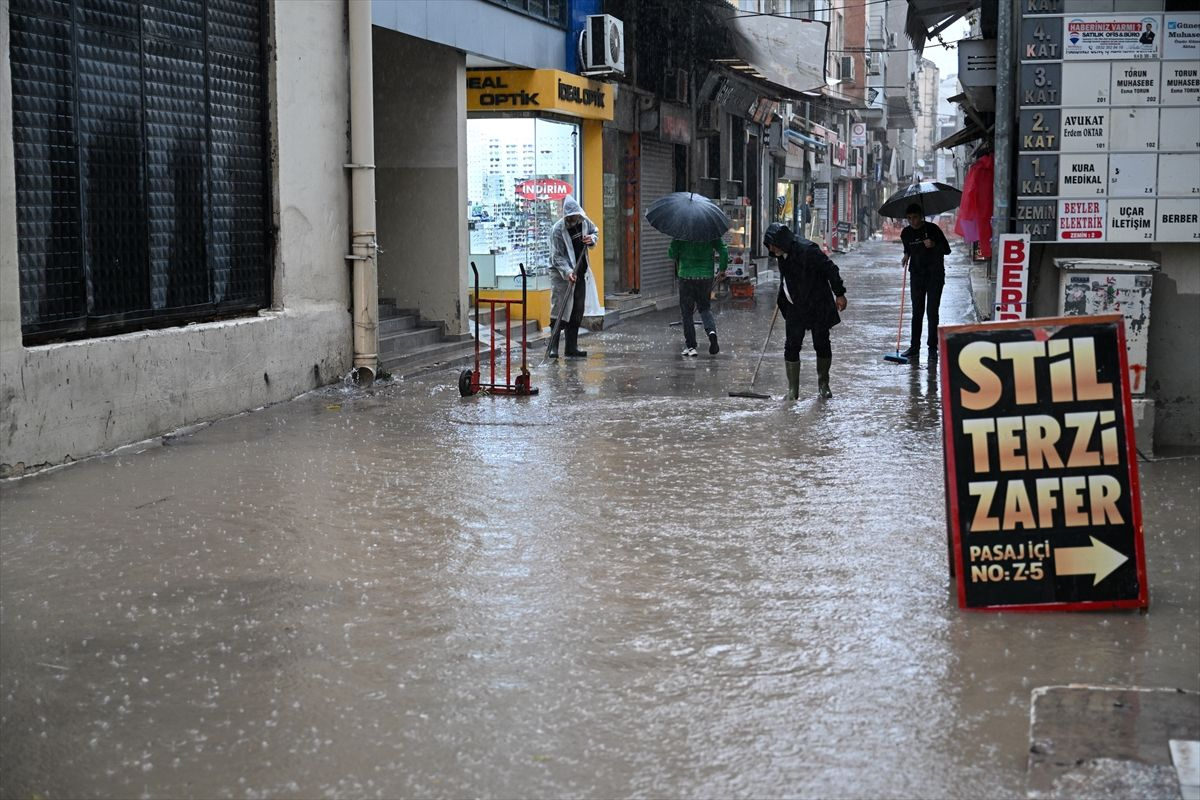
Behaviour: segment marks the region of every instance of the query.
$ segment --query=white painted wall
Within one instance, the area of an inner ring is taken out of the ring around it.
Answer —
[[[344,0],[310,0],[278,4],[273,14],[274,66],[271,84],[276,163],[275,197],[279,230],[273,310],[241,319],[34,347],[21,345],[7,3],[0,1],[0,13],[6,22],[0,35],[0,227],[0,477],[78,459],[174,430],[286,399],[343,376],[352,365],[349,274],[344,258],[349,246],[349,183],[342,165],[348,161],[348,64]]]
[[[467,177],[465,60],[461,52],[378,27],[374,28],[374,67],[377,224],[381,252],[378,259],[380,297],[394,298],[399,307],[419,311],[422,318],[443,323],[448,334],[468,333],[468,236],[466,226]]]

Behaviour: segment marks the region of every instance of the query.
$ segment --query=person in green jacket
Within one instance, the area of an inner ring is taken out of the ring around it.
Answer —
[[[667,255],[676,263],[676,273],[679,280],[679,300],[685,343],[681,356],[688,357],[697,357],[697,343],[692,312],[699,310],[704,327],[709,339],[709,353],[715,355],[719,350],[716,327],[710,308],[710,294],[713,284],[713,265],[714,253],[719,256],[718,278],[724,278],[728,263],[728,249],[720,238],[700,243],[673,239]]]

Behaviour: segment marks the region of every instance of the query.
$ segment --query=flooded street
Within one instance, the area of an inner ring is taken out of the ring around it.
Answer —
[[[1200,458],[1140,462],[1150,612],[1026,614],[959,611],[947,567],[939,387],[928,365],[894,365],[900,274],[898,244],[873,242],[836,259],[848,288],[849,307],[833,334],[832,400],[818,399],[811,343],[801,353],[801,401],[784,403],[783,323],[778,321],[754,388],[772,400],[729,397],[747,388],[771,318],[775,285],[760,285],[756,301],[724,301],[715,307],[722,352],[686,360],[675,310],[642,315],[581,339],[589,360],[552,362],[534,371],[535,397],[459,397],[456,370],[448,369],[362,391],[337,387],[74,466],[0,484],[0,793],[5,797],[605,797],[1024,798],[1031,692],[1037,686],[1077,683],[1200,690],[1200,539]],[[970,320],[968,268],[956,244],[941,308],[943,324]]]

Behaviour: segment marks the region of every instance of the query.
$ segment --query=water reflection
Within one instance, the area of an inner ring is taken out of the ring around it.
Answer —
[[[865,252],[843,260],[854,303],[834,340],[833,400],[817,399],[811,352],[802,352],[802,400],[785,404],[781,338],[769,349],[754,387],[775,400],[731,398],[749,380],[769,319],[770,303],[721,308],[722,353],[683,361],[666,311],[586,338],[587,361],[555,363],[535,372],[536,397],[458,397],[454,369],[363,392],[335,387],[178,438],[183,443],[0,485],[0,590],[3,795],[114,795],[612,796],[1023,797],[1031,688],[1055,681],[1195,686],[1197,539],[1197,468],[1176,462],[1144,465],[1152,614],[1032,615],[959,613],[947,572],[937,372],[881,361],[895,335],[894,298]]]

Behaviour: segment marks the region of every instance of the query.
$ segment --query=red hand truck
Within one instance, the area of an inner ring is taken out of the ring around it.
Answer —
[[[479,275],[475,262],[470,262],[474,274],[475,346],[475,361],[474,370],[466,369],[460,373],[458,383],[461,396],[466,397],[479,393],[513,395],[538,395],[538,389],[531,386],[531,376],[528,366],[526,305],[527,295],[527,275],[523,263],[519,265],[522,291],[520,300],[496,298],[482,298],[480,294]],[[490,372],[490,383],[482,382],[479,308],[481,303],[489,304],[489,321],[491,345],[489,354]],[[521,355],[520,372],[513,379],[511,365],[513,348],[507,344],[511,339],[512,307],[519,303],[522,309],[521,328]],[[496,377],[496,337],[498,330],[495,315],[498,306],[505,306],[504,383],[498,383]]]

